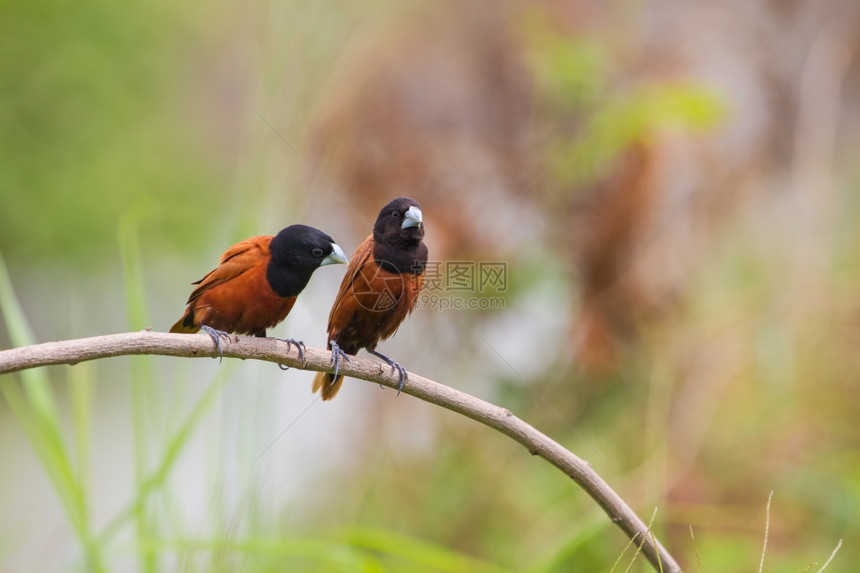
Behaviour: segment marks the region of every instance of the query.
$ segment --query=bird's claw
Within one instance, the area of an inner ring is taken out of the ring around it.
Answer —
[[[340,364],[340,360],[343,359],[348,363],[350,362],[350,358],[338,345],[334,340],[330,341],[332,355],[331,362],[334,366],[334,374],[333,372],[334,379],[337,379]]]
[[[201,325],[200,329],[209,335],[212,339],[219,353],[219,364],[223,358],[223,351],[221,341],[224,337],[228,342],[232,342],[232,339],[229,333],[212,328],[206,325]]]
[[[404,384],[408,379],[408,373],[406,369],[398,363],[386,356],[375,351],[369,350],[370,353],[381,359],[391,366],[391,373],[398,372],[399,379],[397,396],[399,396],[403,388]],[[384,388],[381,384],[380,386]]]
[[[276,340],[286,343],[288,347],[288,353],[291,349],[294,344],[296,348],[303,367],[305,366],[305,355],[306,347],[303,341],[299,341],[292,339],[283,339],[277,338]],[[278,366],[283,370],[288,370],[290,367],[279,363]]]
[[[399,396],[403,388],[405,382],[408,378],[408,373],[406,369],[402,366],[395,363],[396,369],[398,370],[399,374],[398,392],[396,397]]]

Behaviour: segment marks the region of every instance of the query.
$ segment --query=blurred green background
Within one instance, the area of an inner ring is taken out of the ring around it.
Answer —
[[[432,260],[506,263],[505,292],[435,292],[459,298],[503,297],[504,310],[418,310],[381,349],[415,372],[504,406],[587,460],[647,520],[657,510],[653,528],[686,570],[751,571],[761,559],[767,497],[773,491],[765,570],[816,571],[844,538],[829,571],[852,571],[860,556],[860,399],[860,249],[857,153],[860,148],[860,10],[850,2],[583,2],[265,2],[250,4],[157,1],[141,5],[6,0],[0,17],[0,347],[141,329],[166,330],[181,313],[190,287],[232,242],[299,222],[321,227],[350,252],[361,242],[381,204],[402,194],[422,203]],[[310,392],[312,374],[264,364],[134,357],[32,371],[0,378],[0,571],[625,571],[633,556],[623,535],[575,484],[504,437],[463,418],[366,383],[349,380],[336,400],[322,405]],[[326,317],[344,269],[327,267],[317,272],[288,319],[271,333],[324,345]],[[651,570],[639,556],[630,571]]]

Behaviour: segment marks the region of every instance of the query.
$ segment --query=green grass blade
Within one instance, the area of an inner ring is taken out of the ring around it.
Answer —
[[[12,344],[17,347],[36,344],[36,339],[17,297],[14,292],[9,274],[3,258],[0,253],[0,308],[2,308],[7,330]],[[34,408],[37,414],[51,420],[58,420],[56,401],[49,380],[44,369],[28,369],[20,373],[28,399]]]
[[[98,537],[100,542],[105,543],[115,535],[129,519],[137,515],[148,501],[149,496],[163,486],[180,453],[190,438],[205,413],[209,410],[230,374],[230,369],[226,367],[220,370],[219,374],[193,408],[178,430],[169,441],[158,467],[141,481],[135,498],[132,503],[113,519]]]
[[[135,474],[138,493],[145,489],[149,458],[150,444],[153,434],[164,426],[150,414],[160,408],[149,408],[155,404],[159,404],[161,396],[156,387],[151,356],[131,357],[130,363],[132,411],[134,442]],[[147,306],[143,268],[141,258],[138,229],[142,220],[148,216],[151,210],[147,203],[139,202],[125,212],[118,222],[118,241],[122,263],[127,315],[130,330],[139,330],[146,327],[149,314]],[[138,495],[142,502],[133,505],[138,539],[139,543],[144,539],[154,535],[156,526],[145,502],[147,497]],[[141,571],[153,573],[158,569],[157,556],[140,549]]]
[[[349,545],[325,540],[257,537],[236,540],[224,539],[154,539],[149,542],[154,550],[162,552],[173,551],[188,554],[203,552],[222,555],[230,553],[265,559],[276,559],[284,565],[278,570],[291,570],[283,560],[289,559],[310,561],[328,565],[326,571],[342,571],[372,573],[380,573],[386,570],[375,556],[365,550]],[[212,565],[219,571],[216,563]]]
[[[103,571],[99,547],[93,543],[89,525],[88,502],[85,488],[74,468],[64,439],[56,399],[45,369],[28,369],[19,373],[22,382],[20,391],[11,377],[3,381],[0,385],[2,392],[30,440],[62,503],[71,524],[85,552],[88,570]],[[0,254],[0,305],[13,346],[24,346],[36,343],[35,337],[13,288],[4,259]]]
[[[578,555],[596,540],[603,536],[611,523],[604,514],[600,513],[570,525],[571,534],[550,554],[542,559],[535,565],[528,570],[532,573],[552,573],[568,570]]]
[[[94,384],[96,367],[90,363],[82,363],[73,368],[68,369],[68,381],[75,440],[75,457],[77,461],[77,478],[80,485],[88,482],[91,457],[92,434],[91,430],[92,408],[94,401]]]
[[[347,535],[348,543],[356,547],[387,555],[415,565],[425,567],[429,570],[450,573],[511,573],[509,569],[471,557],[441,546],[389,531],[362,528],[349,531]]]

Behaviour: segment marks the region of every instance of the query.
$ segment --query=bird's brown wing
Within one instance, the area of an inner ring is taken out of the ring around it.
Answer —
[[[240,242],[232,246],[221,255],[219,266],[199,280],[191,284],[200,285],[190,294],[187,304],[191,304],[205,292],[238,276],[260,263],[266,261],[270,255],[269,246],[272,236],[255,236]]]
[[[347,322],[354,312],[344,307],[357,304],[354,296],[346,296],[365,265],[372,259],[374,246],[373,237],[371,233],[356,250],[350,259],[350,263],[332,307],[329,318],[328,329],[329,337],[345,326],[345,322]]]
[[[354,295],[350,294],[353,285],[367,263],[372,260],[374,245],[372,233],[365,240],[356,250],[353,254],[337,295],[331,309],[327,330],[328,334],[327,347],[331,348],[330,341],[338,336],[342,329],[346,328],[351,321],[357,309],[358,304]],[[344,376],[340,375],[336,377],[331,373],[318,372],[315,377],[313,383],[313,392],[321,391],[322,400],[330,400],[339,392]],[[359,349],[350,346],[341,349],[348,353],[353,354]]]

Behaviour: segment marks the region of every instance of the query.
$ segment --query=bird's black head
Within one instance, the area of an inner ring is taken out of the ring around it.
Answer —
[[[423,216],[419,204],[411,198],[401,197],[392,201],[382,208],[375,223],[373,233],[374,241],[395,245],[413,245],[419,243],[424,236]]]
[[[375,246],[373,251],[376,262],[390,272],[422,274],[429,254],[427,248],[422,241],[424,235],[423,216],[419,205],[414,199],[401,197],[394,200],[382,208],[374,225],[373,236]]]
[[[347,259],[343,251],[331,237],[315,228],[304,225],[292,225],[280,231],[270,242],[271,260],[267,269],[267,279],[274,292],[285,297],[298,295],[308,282],[313,271],[321,266],[338,263],[346,263]]]

